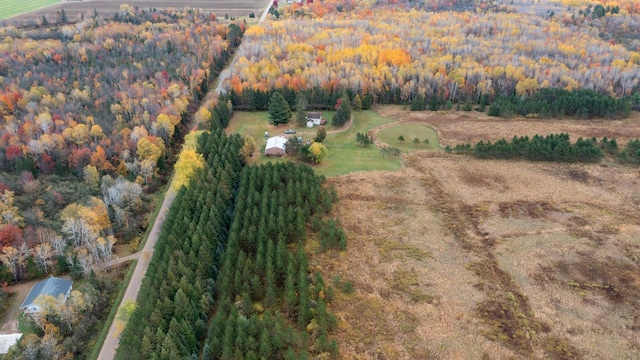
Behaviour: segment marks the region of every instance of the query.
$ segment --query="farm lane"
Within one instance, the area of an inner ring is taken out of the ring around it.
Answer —
[[[162,227],[169,209],[175,197],[175,191],[169,190],[166,194],[151,231],[141,252],[119,259],[121,261],[134,255],[145,254],[145,258],[148,257],[145,261],[138,261],[134,272],[128,285],[121,303],[122,304],[129,300],[136,301],[138,293],[140,289],[142,280],[146,272],[152,255]],[[105,340],[98,357],[99,360],[109,360],[114,358],[119,341],[119,337],[115,336],[118,332],[116,322],[112,322]]]

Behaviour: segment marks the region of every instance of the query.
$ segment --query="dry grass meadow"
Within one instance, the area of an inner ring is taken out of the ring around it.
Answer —
[[[349,245],[345,252],[316,255],[313,261],[329,280],[338,275],[354,284],[352,293],[337,291],[331,307],[339,319],[337,334],[342,359],[640,359],[640,170],[636,167],[618,165],[610,161],[597,165],[482,160],[426,150],[406,155],[403,169],[395,172],[362,172],[328,179],[340,195],[334,211],[348,235]],[[491,119],[475,113],[413,113],[392,107],[377,109],[381,115],[397,118],[401,122],[420,122],[435,128],[444,144],[539,133],[569,132],[572,137],[615,136],[622,144],[630,137],[640,137],[639,120],[588,122]]]

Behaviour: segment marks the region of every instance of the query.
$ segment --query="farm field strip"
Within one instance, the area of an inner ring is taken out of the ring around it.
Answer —
[[[60,3],[44,9],[38,10],[12,18],[9,22],[26,23],[30,21],[38,21],[44,16],[49,16],[50,22],[55,17],[56,13],[64,9],[67,17],[70,21],[75,21],[82,13],[84,16],[93,14],[94,10],[101,16],[109,16],[119,11],[121,3],[125,3],[133,7],[138,7],[139,9],[152,8],[175,8],[180,9],[188,7],[214,13],[221,18],[226,14],[237,17],[242,16],[248,16],[252,11],[257,15],[260,11],[266,7],[269,2],[268,0],[251,1],[247,0],[236,1],[230,0],[211,1],[199,0],[177,0],[173,1],[161,0],[157,1],[145,0],[132,0],[123,2],[104,0],[95,0],[97,1],[77,2],[68,2]]]
[[[0,0],[0,20],[9,18],[18,15],[23,14],[52,5],[56,4],[60,2],[60,0],[38,0],[26,1],[4,0]]]

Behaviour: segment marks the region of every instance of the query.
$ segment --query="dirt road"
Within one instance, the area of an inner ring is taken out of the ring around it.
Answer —
[[[131,300],[136,301],[138,293],[140,289],[142,280],[146,272],[163,224],[169,209],[176,195],[173,190],[169,190],[166,195],[157,216],[152,229],[149,235],[142,251],[137,254],[142,254],[142,258],[137,264],[121,303],[122,304],[126,301]],[[109,331],[98,357],[99,360],[109,360],[113,359],[120,339],[116,336],[117,332],[117,327],[114,321],[110,326]],[[132,254],[126,258],[133,257]],[[125,258],[119,260],[124,262]]]

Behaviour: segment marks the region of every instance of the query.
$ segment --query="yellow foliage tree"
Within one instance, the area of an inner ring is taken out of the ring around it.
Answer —
[[[193,149],[183,149],[180,154],[178,160],[175,165],[175,175],[171,185],[174,190],[176,190],[183,186],[187,186],[189,181],[197,169],[200,169],[204,167],[204,160],[201,154],[199,154]]]
[[[19,214],[19,210],[18,207],[13,205],[14,199],[14,192],[8,190],[4,190],[0,195],[0,224],[17,224],[21,223],[23,219]]]
[[[87,165],[84,169],[83,171],[84,179],[85,183],[93,190],[97,190],[99,186],[100,180],[100,175],[96,167],[91,165]]]
[[[140,160],[152,160],[155,164],[162,154],[162,150],[160,147],[149,140],[148,137],[143,137],[138,140],[137,145],[137,153]]]
[[[320,163],[328,154],[327,148],[324,144],[317,142],[313,142],[309,147],[308,152],[310,159],[315,163]]]
[[[257,146],[255,139],[251,136],[250,135],[246,135],[244,139],[244,144],[240,151],[241,155],[245,158],[245,162],[256,150]]]

